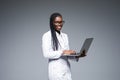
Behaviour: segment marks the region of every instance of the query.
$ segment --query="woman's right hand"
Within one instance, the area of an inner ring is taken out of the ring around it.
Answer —
[[[69,55],[77,53],[73,50],[64,50],[63,53],[63,55]]]

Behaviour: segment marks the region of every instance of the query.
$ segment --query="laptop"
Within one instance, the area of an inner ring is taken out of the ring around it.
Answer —
[[[87,53],[93,40],[93,38],[86,38],[86,40],[85,40],[81,49],[80,52],[75,53],[77,54],[65,55],[68,56],[77,56],[81,55],[84,50],[85,50],[85,55]]]

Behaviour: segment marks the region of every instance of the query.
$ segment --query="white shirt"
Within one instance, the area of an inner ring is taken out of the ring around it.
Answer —
[[[71,75],[70,67],[70,63],[69,63],[68,59],[75,59],[75,57],[71,57],[63,56],[62,54],[63,50],[69,50],[69,43],[67,34],[61,32],[59,35],[56,31],[56,35],[58,40],[60,44],[59,46],[58,44],[58,50],[56,51],[53,50],[52,46],[52,42],[51,31],[49,31],[45,33],[42,38],[42,45],[43,53],[44,57],[49,59],[48,64],[48,70],[49,76],[49,80],[72,80]]]

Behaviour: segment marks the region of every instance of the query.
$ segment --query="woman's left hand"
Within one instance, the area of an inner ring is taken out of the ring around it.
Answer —
[[[76,56],[76,58],[85,57],[86,55],[86,51],[84,49],[81,54],[82,55]]]

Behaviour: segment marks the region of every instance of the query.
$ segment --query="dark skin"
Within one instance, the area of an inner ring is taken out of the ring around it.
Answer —
[[[86,51],[84,49],[81,54],[82,55],[76,56],[76,58],[85,57],[86,55]]]
[[[60,32],[61,28],[62,29],[64,21],[63,20],[61,16],[57,16],[54,21],[53,23],[55,27],[54,27],[57,32]],[[63,55],[69,55],[77,53],[73,50],[63,50]],[[82,53],[80,56],[76,56],[76,58],[85,57],[86,55],[86,53],[84,49]]]

